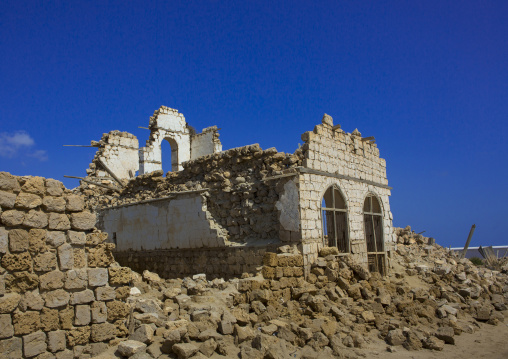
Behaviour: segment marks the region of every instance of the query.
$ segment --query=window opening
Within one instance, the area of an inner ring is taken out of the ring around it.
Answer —
[[[368,195],[365,200],[363,210],[364,208],[364,220],[365,236],[367,248],[368,263],[369,271],[378,272],[385,276],[386,273],[386,262],[384,244],[383,226],[382,219],[382,213],[380,204],[377,198],[372,195]]]
[[[341,253],[350,253],[350,247],[348,233],[347,206],[344,198],[336,186],[331,186],[325,193],[323,197],[321,206],[323,226],[322,235],[323,245],[333,247],[337,247]]]
[[[172,172],[178,171],[178,146],[175,140],[171,138],[165,138],[161,144],[161,166],[165,177],[167,172],[171,171]]]

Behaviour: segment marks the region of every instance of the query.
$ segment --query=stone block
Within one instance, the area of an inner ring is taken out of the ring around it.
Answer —
[[[109,268],[109,279],[110,285],[122,285],[129,284],[132,278],[132,272],[130,268],[126,267],[113,267]]]
[[[117,352],[122,356],[129,357],[130,357],[139,352],[145,350],[146,346],[146,344],[137,341],[131,340],[121,342],[118,346]]]
[[[36,194],[42,196],[44,196],[46,192],[45,187],[45,183],[44,178],[36,176],[32,177],[30,177],[24,184],[21,188],[23,192]]]
[[[113,300],[117,297],[116,296],[115,288],[111,287],[100,287],[95,289],[97,300],[102,301],[108,301]]]
[[[21,211],[15,210],[10,210],[2,212],[0,219],[1,218],[3,224],[7,226],[14,226],[21,225],[23,222],[25,217],[25,213]]]
[[[11,274],[5,274],[5,287],[8,292],[24,293],[29,290],[37,288],[39,281],[37,274],[26,271],[20,272],[15,272]]]
[[[44,301],[40,295],[37,291],[27,291],[29,292],[25,292],[19,304],[19,308],[23,311],[25,311],[29,309],[40,311],[43,307],[44,305]]]
[[[146,324],[141,324],[139,328],[136,329],[134,333],[130,335],[129,339],[141,342],[147,344],[151,343],[153,341],[154,331],[150,325]]]
[[[31,253],[34,254],[41,252],[47,251],[46,238],[46,230],[42,229],[31,229],[29,232],[29,248],[28,248]]]
[[[276,253],[266,252],[263,257],[263,265],[272,267],[276,267],[278,262],[277,255]]]
[[[79,326],[87,325],[90,324],[91,320],[91,316],[90,307],[89,305],[76,305],[75,308],[75,312],[74,325]]]
[[[14,334],[14,328],[12,324],[12,319],[10,314],[0,314],[0,339],[11,338]]]
[[[15,207],[21,209],[27,210],[36,208],[42,205],[42,199],[39,195],[21,192],[16,198],[15,203]]]
[[[85,268],[87,265],[87,256],[84,248],[73,248],[74,258],[74,268]]]
[[[108,323],[103,323],[101,324],[92,324],[91,329],[91,338],[90,338],[92,342],[102,342],[110,340],[114,338],[116,334],[116,328],[114,324]]]
[[[70,212],[78,212],[83,211],[84,207],[84,200],[82,196],[76,195],[68,195],[64,197],[67,203],[66,206],[66,210]]]
[[[125,319],[128,315],[130,311],[129,306],[125,303],[120,301],[114,300],[116,301],[111,301],[106,303],[107,309],[107,313],[108,321],[113,321],[121,319]]]
[[[53,196],[60,196],[62,195],[65,188],[62,182],[58,181],[54,179],[46,179],[46,191],[48,195]]]
[[[0,252],[1,254],[5,254],[8,250],[9,243],[8,236],[8,232],[4,227],[0,227]]]
[[[85,304],[93,302],[95,298],[93,291],[89,289],[85,289],[87,290],[72,293],[70,301],[70,304],[74,305],[79,304]]]
[[[84,245],[86,242],[86,235],[84,232],[70,231],[69,231],[68,230],[67,235],[71,244],[76,245]]]
[[[89,268],[88,271],[88,277],[89,285],[93,287],[104,286],[108,284],[108,269],[106,268]]]
[[[28,358],[36,356],[45,352],[47,348],[46,339],[46,335],[43,331],[39,331],[34,333],[23,336],[23,350],[25,357],[29,357]]]
[[[262,274],[265,279],[271,279],[275,278],[275,272],[276,272],[275,268],[271,267],[264,266],[262,270]]]
[[[12,209],[14,206],[16,199],[16,194],[7,192],[5,191],[0,191],[0,206],[4,209]]]
[[[69,347],[74,347],[78,345],[85,345],[89,343],[90,338],[91,330],[90,326],[83,326],[81,327],[77,327],[73,328],[67,332],[67,342]]]
[[[5,254],[2,258],[2,267],[9,271],[30,271],[32,268],[32,258],[28,252],[24,252],[19,254],[9,254],[11,253]]]
[[[22,252],[28,250],[29,240],[29,235],[27,231],[22,229],[13,229],[8,232],[9,239],[9,248],[11,252]]]
[[[32,209],[27,213],[25,214],[23,222],[23,225],[27,227],[34,228],[45,228],[48,224],[48,215],[45,213],[41,211]]]
[[[55,354],[55,358],[58,359],[74,359],[74,354],[72,350],[64,349],[66,350],[58,352]]]
[[[14,332],[16,335],[20,335],[32,333],[40,329],[41,325],[40,320],[40,316],[39,312],[33,311],[29,311],[25,312],[18,312],[13,315],[13,320]]]
[[[108,237],[108,233],[102,232],[97,231],[97,232],[90,233],[86,235],[86,244],[89,246],[95,246],[102,243],[106,241]]]
[[[111,251],[114,249],[115,245],[112,243],[104,243],[99,245],[95,248],[88,248],[88,267],[106,267],[115,261],[115,260]]]
[[[18,182],[16,177],[7,172],[0,172],[0,189],[6,191],[11,191],[16,192],[16,193],[20,191],[20,186]]]
[[[90,230],[94,228],[95,227],[96,219],[96,215],[92,213],[88,212],[80,212],[76,213],[72,213],[71,216],[71,227],[76,230]]]
[[[59,315],[61,327],[63,329],[69,330],[73,327],[74,311],[75,310],[71,307],[59,311]]]
[[[51,213],[49,214],[48,225],[48,229],[53,230],[66,230],[70,229],[70,222],[67,216],[67,215],[59,213]]]
[[[60,268],[60,270],[68,270],[73,268],[74,264],[74,257],[73,250],[72,246],[68,243],[65,243],[58,247],[58,253]]]
[[[97,301],[92,303],[91,307],[92,323],[97,324],[106,322],[107,318],[107,308],[105,303],[100,301]]]
[[[48,251],[48,252],[41,253],[35,256],[34,257],[34,270],[37,271],[47,272],[53,270],[57,269],[57,262],[56,253],[52,251]]]
[[[74,270],[70,270],[65,273],[65,282],[64,287],[67,289],[83,289],[87,286],[88,278],[88,274],[86,269],[76,269]]]
[[[67,305],[69,303],[70,295],[68,292],[62,289],[58,289],[53,291],[47,292],[43,294],[43,298],[45,301],[45,305],[50,308],[55,308]]]
[[[40,315],[41,325],[42,330],[46,332],[49,331],[56,330],[60,328],[59,321],[59,313],[57,309],[55,309],[45,308],[47,307],[43,308]]]
[[[46,240],[48,244],[55,248],[56,248],[65,243],[66,241],[66,237],[64,232],[58,231],[48,231],[46,234]]]
[[[185,359],[189,358],[199,351],[199,347],[191,343],[180,343],[178,344],[174,344],[172,348],[173,352],[177,354],[179,359]]]
[[[45,211],[50,212],[63,212],[65,211],[66,203],[65,199],[61,197],[47,196],[43,198],[42,203],[42,207]]]
[[[47,332],[48,340],[48,350],[53,353],[64,350],[66,347],[66,338],[65,331],[61,330],[55,330],[57,331],[52,331],[48,333]]]
[[[62,288],[64,284],[63,279],[64,281],[64,274],[61,272],[57,270],[50,272],[40,276],[39,278],[40,282],[40,288],[43,290],[53,290]]]
[[[0,353],[2,354],[2,358],[9,359],[17,359],[22,358],[23,354],[22,352],[23,348],[23,342],[21,338],[17,337],[12,338],[3,340],[0,340]]]

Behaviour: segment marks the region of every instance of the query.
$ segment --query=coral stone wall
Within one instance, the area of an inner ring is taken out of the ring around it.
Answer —
[[[105,242],[107,235],[94,230],[96,215],[84,209],[83,197],[73,194],[58,181],[39,177],[16,177],[0,171],[0,356],[4,358],[60,358],[87,357],[82,352],[85,347],[92,348],[90,355],[104,350],[109,340],[126,334],[125,321],[129,312],[127,304],[118,300],[128,296],[131,273],[129,268],[115,266],[112,251],[115,245]]]

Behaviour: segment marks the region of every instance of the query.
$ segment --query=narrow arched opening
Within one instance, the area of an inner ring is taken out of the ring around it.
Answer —
[[[373,272],[378,272],[385,276],[386,270],[386,265],[384,244],[383,223],[383,217],[380,203],[376,196],[369,193],[365,199],[363,210],[364,216],[364,229],[367,248],[368,264],[369,270]]]
[[[161,146],[161,166],[165,176],[166,172],[172,171],[170,172],[178,171],[178,144],[174,139],[167,137],[162,141]]]
[[[323,245],[338,248],[339,252],[344,253],[349,253],[350,251],[349,235],[348,230],[347,207],[345,199],[337,186],[333,185],[327,189],[322,199],[321,209],[322,211],[322,233]]]

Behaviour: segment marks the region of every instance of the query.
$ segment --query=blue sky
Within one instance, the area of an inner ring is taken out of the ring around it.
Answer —
[[[131,132],[144,144],[149,132],[140,128],[161,104],[180,110],[195,129],[218,125],[224,149],[255,143],[292,153],[302,141],[299,136],[319,123],[325,111],[349,133],[357,127],[364,136],[375,136],[382,156],[387,162],[389,184],[393,187],[391,203],[395,226],[411,225],[417,231],[436,238],[441,245],[462,246],[473,223],[478,225],[471,245],[507,245],[508,155],[508,1],[204,1],[3,1],[0,5],[0,169],[18,175],[37,175],[59,179],[72,189],[78,181],[63,179],[63,175],[84,176],[95,149],[62,147],[66,144],[87,144],[113,129]]]

